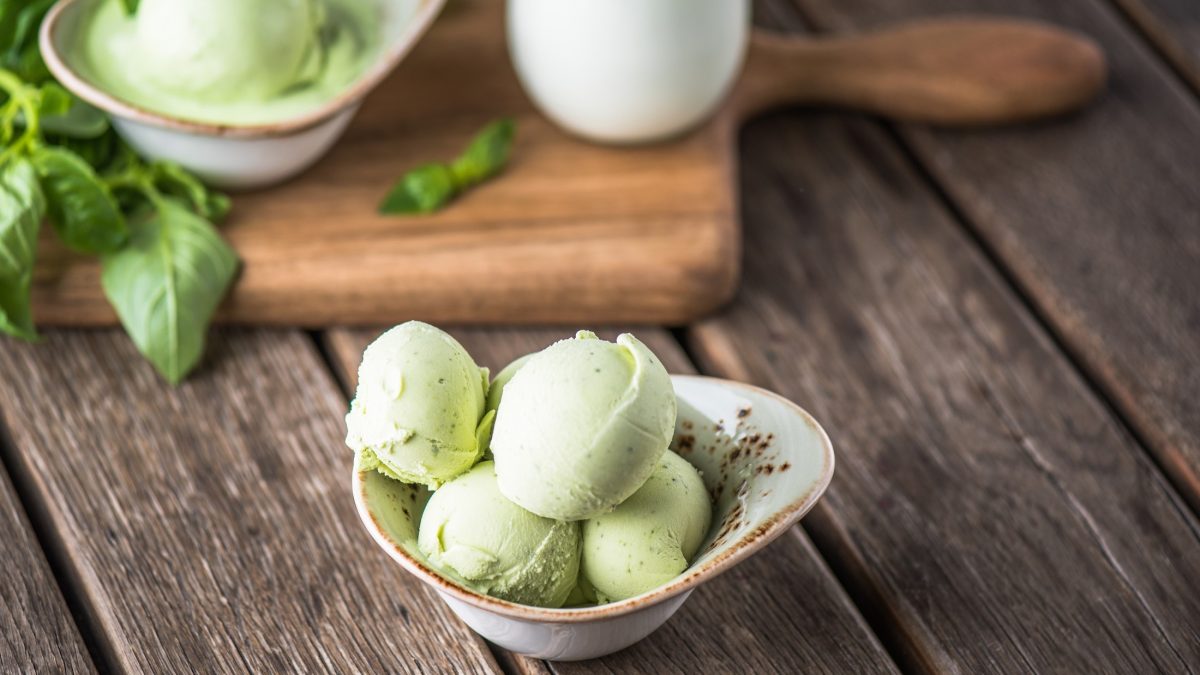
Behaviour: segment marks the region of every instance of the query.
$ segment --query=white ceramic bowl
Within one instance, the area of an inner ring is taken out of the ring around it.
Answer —
[[[359,516],[374,539],[395,561],[436,590],[458,616],[483,637],[509,650],[534,657],[558,660],[579,660],[610,654],[643,639],[666,621],[698,586],[737,564],[786,531],[810,509],[828,486],[834,471],[834,453],[827,435],[809,414],[783,397],[753,386],[715,378],[675,375],[673,380],[680,407],[672,448],[702,471],[706,486],[715,498],[714,524],[700,553],[689,569],[667,584],[636,597],[600,606],[572,609],[548,609],[517,604],[482,595],[439,574],[420,553],[416,539],[421,512],[430,493],[423,487],[399,483],[374,472],[354,473],[353,490]]]
[[[150,158],[174,161],[216,187],[247,189],[278,183],[300,172],[320,158],[343,133],[365,96],[387,76],[410,51],[440,11],[446,0],[379,0],[385,48],[376,63],[342,93],[301,116],[271,124],[225,125],[196,122],[153,112],[108,94],[81,74],[70,58],[70,50],[61,48],[76,36],[84,9],[97,0],[62,0],[51,9],[42,25],[39,40],[43,58],[58,81],[72,93],[109,114],[118,133],[139,153]]]

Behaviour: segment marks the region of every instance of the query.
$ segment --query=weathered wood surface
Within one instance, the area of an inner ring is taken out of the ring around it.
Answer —
[[[120,331],[50,332],[38,346],[5,342],[0,349],[0,371],[6,374],[0,405],[19,462],[47,512],[46,522],[62,542],[71,582],[86,606],[92,628],[116,667],[133,672],[493,672],[498,669],[482,641],[453,618],[441,602],[380,553],[359,525],[347,487],[351,458],[342,443],[345,402],[307,335],[298,332],[228,331],[213,336],[209,364],[176,390],[163,384]]]
[[[902,136],[1052,328],[1148,446],[1196,510],[1200,511],[1200,188],[1200,102],[1111,7],[1098,0],[900,0],[884,3],[867,0],[796,0],[822,29],[845,30],[926,14],[968,10],[1004,12],[1044,18],[1091,34],[1106,50],[1112,69],[1109,93],[1091,111],[1056,122],[987,132],[966,133],[902,127]]]
[[[838,472],[829,492],[804,525],[903,665],[917,672],[1186,672],[1200,662],[1200,526],[1149,459],[1087,386],[879,127],[871,123],[813,113],[763,119],[743,136],[747,236],[744,289],[728,311],[689,330],[689,342],[707,371],[759,383],[794,399],[823,422],[838,449]]]
[[[0,673],[86,673],[96,671],[24,512],[4,471],[0,469],[0,591]],[[6,452],[3,436],[0,432],[0,452]]]
[[[895,668],[801,530],[794,530],[760,553],[699,589],[663,628],[629,649],[596,661],[550,664],[559,673],[827,672],[844,673],[893,672]],[[571,329],[461,329],[452,331],[480,363],[496,372],[511,360],[573,334]],[[695,372],[672,335],[660,329],[636,328],[631,330],[653,350],[671,372]],[[328,332],[331,350],[343,373],[353,373],[363,348],[379,331],[337,331]],[[538,662],[515,658],[525,672],[538,672]],[[610,340],[617,331],[605,330],[600,334]]]
[[[1161,54],[1196,91],[1200,93],[1200,4],[1193,0],[1110,0],[1121,9],[1132,23],[1136,25]]]

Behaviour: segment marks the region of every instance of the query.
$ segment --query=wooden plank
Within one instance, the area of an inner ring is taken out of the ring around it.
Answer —
[[[708,672],[892,672],[895,668],[801,530],[796,529],[760,553],[698,590],[663,628],[627,650],[595,661],[550,664],[559,673],[610,672],[685,673]],[[571,329],[460,329],[452,331],[482,365],[496,370],[521,355],[573,334]],[[672,335],[656,328],[638,328],[631,330],[656,353],[671,372],[695,372]],[[332,352],[346,374],[354,371],[363,348],[379,331],[337,331],[327,332]],[[537,662],[519,658],[525,672],[539,672]],[[618,330],[597,331],[610,340]]]
[[[727,312],[688,331],[689,342],[707,370],[762,384],[798,401],[824,423],[839,450],[837,478],[805,525],[861,604],[876,609],[873,622],[909,669],[924,672],[1187,672],[1200,658],[1200,526],[1147,457],[1060,353],[877,125],[828,115],[799,114],[762,121],[743,134],[747,270],[742,293]]]
[[[1178,73],[1185,79],[1194,90],[1200,93],[1200,4],[1192,0],[1110,0],[1120,8]]]
[[[47,519],[61,540],[88,612],[116,666],[132,672],[494,672],[498,669],[483,643],[457,621],[437,597],[403,572],[373,545],[359,524],[347,488],[352,457],[342,444],[345,403],[305,333],[231,330],[213,336],[210,365],[175,390],[162,383],[120,331],[108,330],[88,332],[51,331],[40,345],[5,343],[0,351],[0,371],[6,374],[0,404],[20,462],[47,507]]]
[[[1109,94],[1087,113],[1053,123],[974,133],[905,127],[900,132],[955,205],[1070,350],[1147,445],[1195,509],[1200,509],[1200,263],[1200,104],[1114,11],[1097,0],[970,0],[907,0],[885,3],[862,0],[801,0],[808,15],[823,28],[848,30],[921,14],[965,9],[1017,13],[1068,25],[1094,37],[1107,52],[1112,72]]]
[[[95,672],[95,668],[47,563],[6,473],[0,469],[0,568],[3,572],[0,576],[0,672],[10,673]]]

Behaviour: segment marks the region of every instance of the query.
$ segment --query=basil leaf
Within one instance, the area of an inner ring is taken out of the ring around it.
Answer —
[[[507,163],[515,133],[515,124],[511,118],[504,118],[488,125],[475,136],[464,153],[453,163],[451,167],[461,189],[474,185],[498,173]]]
[[[191,204],[193,210],[203,217],[214,222],[222,221],[230,209],[230,201],[227,196],[210,190],[197,178],[172,162],[159,161],[152,165],[153,177],[157,187],[168,194],[177,196]]]
[[[429,213],[439,209],[463,191],[495,175],[506,165],[515,134],[515,125],[511,118],[504,118],[488,125],[475,136],[462,155],[449,165],[435,163],[417,167],[401,177],[377,208],[381,214],[400,214]]]
[[[85,161],[69,151],[52,147],[45,147],[36,151],[32,158],[48,202],[48,216],[66,246],[83,253],[102,254],[114,251],[124,243],[129,234],[128,227],[117,203],[108,188]]]
[[[5,50],[3,64],[29,83],[37,84],[52,79],[50,73],[41,56],[38,44],[38,30],[45,15],[56,0],[33,0],[14,10],[15,14],[12,26],[12,32],[3,46]]]
[[[43,120],[44,127],[44,118],[51,116],[59,116],[64,115],[71,109],[73,100],[72,95],[53,81],[41,86],[38,110],[39,115]]]
[[[223,193],[209,190],[202,213],[206,214],[207,218],[215,223],[222,223],[228,215],[232,207],[231,199]]]
[[[451,200],[459,191],[455,178],[449,167],[439,164],[429,164],[412,170],[405,174],[385,197],[377,209],[383,214],[398,214],[429,213],[435,211]]]
[[[5,0],[0,3],[0,53],[6,53],[12,48],[15,36],[17,17],[19,10],[16,0]]]
[[[115,158],[118,145],[118,139],[115,133],[111,129],[95,138],[86,138],[46,134],[47,143],[60,147],[65,150],[72,152],[99,173],[108,169]]]
[[[126,330],[140,350],[168,382],[177,383],[197,364],[202,354],[205,335],[212,315],[234,278],[238,264],[235,253],[221,238],[212,225],[172,199],[161,199],[147,217],[135,222],[130,240],[124,248],[102,259],[102,285]]]
[[[45,206],[45,202],[34,169],[26,159],[16,159],[0,170],[0,331],[27,340],[36,339],[37,335],[32,319],[30,304],[30,292],[33,268],[36,254],[37,236]]]
[[[103,136],[109,129],[108,118],[103,112],[87,103],[68,94],[57,85],[47,84],[43,88],[40,123],[42,131],[48,134],[81,139],[94,139]],[[58,91],[66,96],[65,106],[58,98]]]
[[[132,15],[136,13],[140,0],[120,0],[124,10],[127,15]]]

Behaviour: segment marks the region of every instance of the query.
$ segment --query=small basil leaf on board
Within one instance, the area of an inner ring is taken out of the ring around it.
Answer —
[[[49,218],[64,243],[72,249],[83,253],[102,254],[114,251],[126,241],[129,231],[123,215],[114,197],[89,164],[71,152],[53,147],[44,147],[33,153],[33,161],[47,200]]]
[[[127,332],[140,350],[164,378],[173,384],[182,380],[197,364],[202,354],[205,336],[211,317],[233,280],[238,266],[237,257],[211,224],[172,199],[160,199],[153,210],[133,223],[132,235],[127,245],[102,259],[102,286]]]
[[[449,167],[439,164],[428,164],[411,170],[402,176],[378,207],[379,212],[383,214],[399,214],[430,213],[440,208],[458,193],[457,181]]]
[[[37,235],[45,208],[45,204],[35,171],[26,159],[15,159],[0,170],[0,331],[27,340],[36,339],[37,335],[32,319],[30,304],[30,292],[33,268],[36,255]]]
[[[454,161],[451,167],[461,190],[483,181],[499,172],[507,163],[515,133],[515,124],[511,118],[504,118],[488,125],[475,136],[464,153]]]
[[[465,190],[497,174],[507,164],[515,134],[515,124],[511,118],[504,118],[488,125],[476,134],[464,152],[450,164],[428,164],[412,170],[401,177],[379,206],[379,212],[383,214],[402,214],[429,213],[439,209]]]

